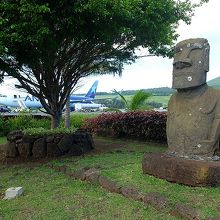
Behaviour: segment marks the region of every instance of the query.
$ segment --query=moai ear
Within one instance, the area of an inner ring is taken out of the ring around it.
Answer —
[[[204,68],[205,72],[208,72],[209,70],[209,56],[210,48],[208,44],[207,44],[204,49],[204,62],[203,60],[204,64]]]

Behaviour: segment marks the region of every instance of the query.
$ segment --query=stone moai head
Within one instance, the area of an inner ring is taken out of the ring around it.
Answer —
[[[177,89],[183,89],[196,87],[206,83],[206,74],[209,70],[209,52],[210,48],[207,39],[201,38],[197,38],[195,39],[190,39],[184,40],[178,43],[175,48],[175,53],[173,65],[173,77],[172,88]]]

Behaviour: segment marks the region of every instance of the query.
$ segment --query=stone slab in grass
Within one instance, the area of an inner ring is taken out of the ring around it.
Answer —
[[[159,193],[155,192],[150,192],[152,193],[148,193],[144,195],[143,200],[144,203],[149,204],[155,208],[156,209],[160,211],[161,210],[163,210],[169,206],[169,202],[167,198],[163,196]]]
[[[142,201],[143,200],[143,196],[136,188],[130,187],[122,187],[121,190],[121,194],[126,197],[129,198],[139,201]]]
[[[181,217],[183,219],[195,220],[199,220],[200,218],[198,214],[197,210],[196,210],[193,208],[191,206],[180,203],[177,203],[174,209],[174,210],[171,211],[171,215],[178,217]]]
[[[111,180],[106,177],[102,176],[100,176],[99,179],[99,183],[101,186],[102,187],[107,190],[111,192],[118,193],[122,192],[120,190],[121,187],[115,182]]]
[[[16,198],[22,195],[23,193],[23,188],[21,187],[10,187],[12,188],[8,188],[5,193],[5,197],[4,198],[5,200],[12,199]]]
[[[171,182],[181,183],[186,185],[195,186],[216,186],[220,184],[220,161],[191,160],[170,156],[163,153],[146,153],[143,158],[142,165],[143,173],[146,174],[152,175],[159,178],[164,179]]]

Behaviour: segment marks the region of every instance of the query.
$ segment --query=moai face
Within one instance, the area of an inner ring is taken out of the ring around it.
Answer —
[[[175,53],[173,65],[173,77],[172,88],[177,89],[183,89],[196,87],[206,83],[206,74],[209,70],[209,52],[210,48],[207,40],[202,38],[198,38],[196,39],[190,39],[182,41],[177,44],[175,48]]]

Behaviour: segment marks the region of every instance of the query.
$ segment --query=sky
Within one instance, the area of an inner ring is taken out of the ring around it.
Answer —
[[[80,82],[81,87],[73,93],[86,93],[89,89],[95,80],[99,80],[99,84],[97,90],[99,92],[111,92],[114,88],[118,91],[125,90],[134,90],[151,88],[164,87],[171,87],[172,77],[172,59],[165,58],[159,57],[147,57],[139,59],[134,63],[130,65],[125,65],[121,77],[111,75],[87,77]],[[209,0],[209,3],[203,5],[203,6],[196,9],[190,25],[187,25],[183,23],[180,23],[177,33],[180,35],[177,42],[188,38],[195,38],[199,37],[208,39],[210,46],[210,69],[207,75],[208,80],[210,80],[219,76],[220,76],[220,60],[217,58],[220,58],[220,28],[219,24],[220,16],[220,0]],[[0,93],[3,94],[8,93],[8,90],[11,90],[13,86],[13,81],[8,81],[5,85],[0,87]],[[15,90],[15,94],[20,92]]]

